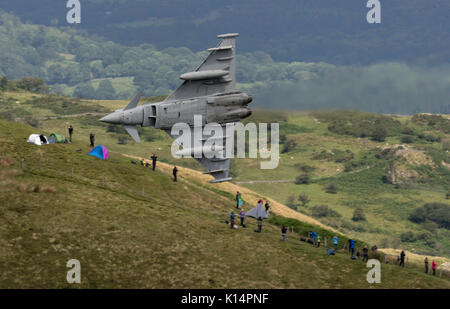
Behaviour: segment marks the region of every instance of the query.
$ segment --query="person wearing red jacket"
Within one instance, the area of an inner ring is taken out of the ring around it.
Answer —
[[[433,275],[436,275],[436,267],[437,265],[433,259],[432,264],[432,269]]]

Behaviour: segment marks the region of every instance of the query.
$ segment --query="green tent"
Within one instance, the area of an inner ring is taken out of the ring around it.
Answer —
[[[48,142],[49,140],[49,143],[66,143],[67,141],[64,135],[53,133],[49,136]]]

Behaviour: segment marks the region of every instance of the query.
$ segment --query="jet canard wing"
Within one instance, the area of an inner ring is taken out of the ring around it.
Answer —
[[[222,41],[215,47],[209,49],[210,53],[208,57],[203,62],[195,71],[183,74],[179,77],[185,81],[165,100],[176,100],[208,95],[219,93],[236,92],[235,85],[235,38],[240,34],[234,33],[218,35],[218,37]]]
[[[198,145],[198,148],[195,148],[191,145],[195,145],[193,140],[194,136],[194,129],[192,126],[190,129],[191,142],[189,146],[183,145],[178,138],[180,136],[171,134],[171,130],[165,130],[183,149],[177,151],[177,155],[194,157],[194,159],[200,163],[206,170],[203,174],[210,174],[215,178],[209,182],[213,183],[233,180],[229,175],[230,163],[230,158],[226,156],[225,145],[228,143],[233,143],[233,136],[226,136],[226,128],[222,125],[222,131],[223,133],[219,143],[211,147],[204,144],[208,137],[203,137],[201,141],[201,145]],[[201,153],[201,157],[196,157],[195,154],[197,152]]]

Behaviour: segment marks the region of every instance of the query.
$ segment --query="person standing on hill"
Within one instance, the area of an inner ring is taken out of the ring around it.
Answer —
[[[317,236],[317,247],[320,247],[321,239],[319,233]]]
[[[241,209],[240,216],[240,225],[243,227],[245,227],[244,222],[245,217],[245,213],[243,209]]]
[[[90,136],[90,147],[94,147],[95,145],[94,146],[95,142],[94,144],[95,139],[95,135],[91,132],[89,138]]]
[[[155,171],[156,166],[157,156],[153,153],[151,157],[152,161],[152,170]]]
[[[281,230],[282,234],[282,241],[284,242],[286,241],[286,237],[287,227],[283,225]]]
[[[72,125],[69,125],[68,129],[69,133],[69,140],[71,144],[72,142],[73,129]]]
[[[403,249],[400,255],[400,262],[399,266],[400,266],[404,267],[405,263],[404,265],[405,259],[405,255],[406,255]]]
[[[268,213],[270,208],[269,202],[267,200],[265,204],[265,209],[266,213]]]
[[[234,211],[231,211],[230,216],[230,228],[233,229],[234,227],[234,222],[235,216]]]
[[[368,249],[367,245],[364,245],[363,250],[363,261],[366,262],[368,261]]]
[[[174,182],[177,182],[177,174],[178,170],[176,166],[173,168],[173,172]]]
[[[434,277],[436,274],[436,267],[437,265],[433,259],[432,262],[432,273]]]
[[[254,231],[256,232],[259,232],[259,234],[262,230],[262,221],[263,221],[262,217],[258,217],[257,221],[258,229]]]
[[[355,241],[352,239],[350,239],[350,246],[351,256],[355,256],[354,255]]]
[[[427,256],[424,261],[425,267],[425,273],[428,274],[429,264]]]
[[[338,242],[338,237],[335,235],[333,238],[334,250],[336,251],[337,250]]]
[[[312,233],[311,231],[311,234],[310,234],[313,241],[313,245],[316,245],[316,241],[317,233],[314,229]]]
[[[235,197],[236,204],[236,208],[239,208],[241,201],[240,203],[241,198],[241,194],[238,190]]]

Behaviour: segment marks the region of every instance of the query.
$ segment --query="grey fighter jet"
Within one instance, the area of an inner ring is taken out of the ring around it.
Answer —
[[[253,100],[250,95],[237,91],[235,87],[235,38],[240,34],[230,33],[217,36],[222,41],[215,47],[209,49],[210,54],[195,71],[183,74],[179,77],[184,81],[177,89],[162,102],[138,105],[141,93],[137,94],[125,108],[116,111],[100,119],[101,121],[113,124],[122,124],[126,130],[136,142],[141,142],[135,125],[148,126],[164,130],[174,138],[178,137],[170,134],[173,124],[182,122],[188,124],[194,137],[194,115],[202,115],[202,128],[208,123],[217,123],[222,126],[224,143],[228,139],[234,140],[234,136],[226,136],[225,124],[230,123],[235,123],[251,115],[251,110],[246,106]],[[213,182],[230,181],[229,172],[230,158],[224,155],[214,156],[204,156],[204,148],[202,157],[195,159],[207,170],[205,174],[211,174],[214,178]],[[182,146],[184,154],[193,152],[192,146]],[[207,139],[202,136],[202,143]]]

